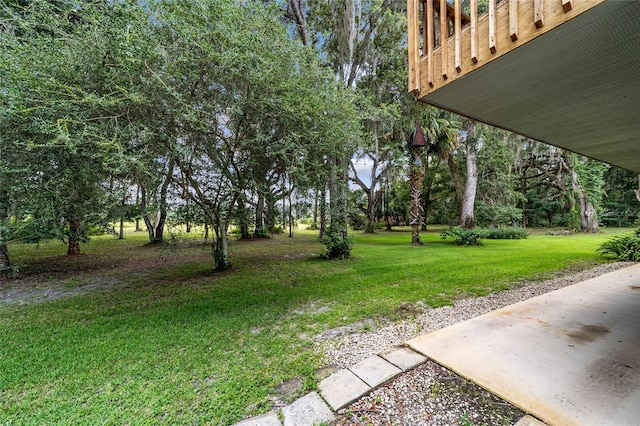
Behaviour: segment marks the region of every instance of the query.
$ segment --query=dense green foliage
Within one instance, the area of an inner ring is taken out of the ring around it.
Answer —
[[[502,227],[500,228],[490,228],[486,229],[486,236],[483,238],[490,239],[524,239],[528,237],[529,233],[526,228],[520,227]]]
[[[613,254],[617,259],[625,261],[632,261],[636,262],[640,261],[640,229],[636,229],[634,233],[630,234],[619,235],[612,237],[600,245],[598,252],[602,254]]]
[[[33,302],[0,303],[0,328],[3,332],[0,354],[0,418],[10,424],[232,424],[244,418],[271,410],[274,399],[283,397],[276,387],[299,376],[304,384],[298,396],[315,388],[314,370],[326,364],[315,344],[324,342],[327,330],[351,324],[357,331],[360,320],[375,319],[374,328],[382,321],[404,319],[419,312],[421,306],[437,307],[450,304],[460,297],[488,294],[506,289],[524,280],[546,278],[565,268],[580,269],[606,261],[594,251],[612,233],[563,236],[534,234],[525,240],[485,240],[482,247],[460,248],[439,239],[436,232],[423,233],[424,246],[408,246],[409,229],[371,234],[354,233],[353,255],[349,261],[323,262],[316,256],[322,247],[315,233],[299,231],[293,239],[283,236],[267,239],[229,242],[234,255],[234,270],[213,274],[209,251],[200,243],[202,234],[178,241],[177,245],[144,247],[145,233],[129,234],[122,241],[109,236],[95,238],[85,245],[85,256],[64,257],[65,246],[57,241],[43,242],[35,253],[31,246],[15,243],[10,246],[21,272],[3,283]],[[88,292],[47,300],[76,290]]]
[[[487,238],[488,232],[484,229],[477,228],[467,229],[457,226],[442,229],[440,235],[443,240],[451,237],[456,245],[479,246],[480,244],[480,240]]]

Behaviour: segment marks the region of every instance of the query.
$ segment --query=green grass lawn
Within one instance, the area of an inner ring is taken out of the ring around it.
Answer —
[[[459,247],[440,239],[437,232],[422,234],[425,246],[411,247],[409,230],[365,235],[357,232],[351,261],[322,261],[317,256],[322,248],[313,232],[299,231],[292,239],[281,235],[269,240],[233,241],[230,246],[233,270],[215,274],[209,248],[185,239],[175,247],[147,247],[143,233],[129,234],[125,240],[99,236],[83,246],[83,255],[67,258],[63,244],[54,241],[38,246],[10,245],[10,251],[21,272],[3,284],[4,288],[71,289],[91,284],[97,287],[89,293],[36,303],[0,304],[0,424],[133,424],[229,424],[268,410],[278,385],[297,376],[304,381],[303,393],[316,387],[315,370],[325,364],[321,354],[314,349],[314,337],[331,328],[370,318],[400,319],[406,312],[401,306],[421,300],[433,307],[449,304],[462,295],[482,295],[505,289],[520,281],[548,277],[566,268],[582,269],[608,260],[594,251],[609,236],[626,230],[612,229],[597,235],[548,236],[539,231],[525,240],[486,240],[481,247]]]

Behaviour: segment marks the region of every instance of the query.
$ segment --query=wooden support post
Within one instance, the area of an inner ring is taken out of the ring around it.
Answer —
[[[489,16],[489,46],[491,53],[496,53],[496,0],[489,0],[488,10]]]
[[[427,55],[427,47],[428,35],[429,31],[433,32],[433,28],[430,27],[427,17],[428,16],[427,9],[427,1],[419,0],[422,4],[423,11],[422,16],[422,27],[423,31],[422,33],[423,41],[422,39],[423,46],[422,55],[425,56]]]
[[[562,3],[563,9],[565,13],[570,11],[571,9],[572,11],[572,5],[573,1],[571,0],[562,0]]]
[[[509,19],[510,33],[510,37],[512,41],[516,41],[518,38],[518,0],[509,0]]]
[[[447,41],[448,37],[448,30],[447,7],[447,0],[440,0],[440,7],[439,11],[440,21],[440,40],[441,62],[441,70],[443,79],[447,80],[448,76],[448,45]]]
[[[433,59],[434,41],[434,15],[433,0],[427,0],[426,5],[427,33],[427,41],[428,71],[428,85],[432,88],[434,85],[434,63]]]
[[[455,23],[454,27],[455,45],[455,68],[457,72],[461,72],[461,11],[461,7],[460,0],[455,0]]]
[[[419,9],[418,0],[407,0],[408,39],[409,67],[409,91],[412,93],[419,93],[420,87],[420,79],[419,64],[420,60],[419,43]]]
[[[477,0],[470,0],[470,51],[471,59],[474,64],[478,62],[477,53]]]
[[[544,25],[544,11],[543,7],[544,3],[543,0],[534,0],[534,22],[537,29],[542,28]]]

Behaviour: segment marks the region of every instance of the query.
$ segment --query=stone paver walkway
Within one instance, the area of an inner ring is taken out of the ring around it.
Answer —
[[[334,412],[357,400],[400,374],[425,362],[427,358],[406,347],[399,347],[365,359],[349,369],[341,369],[323,380],[319,383],[320,395],[315,392],[310,393],[282,408],[279,416],[277,412],[273,411],[265,415],[248,419],[236,424],[236,426],[287,426],[311,426],[334,420]]]
[[[313,426],[334,420],[336,412],[394,378],[398,375],[426,362],[427,358],[421,354],[407,347],[397,347],[366,359],[350,368],[337,371],[319,383],[320,394],[312,392],[298,399],[278,412],[272,411],[266,414],[239,422],[234,426]],[[525,416],[515,426],[547,426],[530,416]]]

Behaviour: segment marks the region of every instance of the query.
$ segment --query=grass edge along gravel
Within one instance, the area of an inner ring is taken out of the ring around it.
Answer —
[[[566,268],[582,269],[608,260],[595,252],[599,244],[617,231],[611,230],[607,234],[558,236],[533,235],[525,240],[491,240],[478,247],[460,247],[440,239],[438,233],[423,233],[424,247],[411,246],[409,232],[356,233],[352,260],[324,262],[317,257],[322,248],[312,232],[299,232],[291,239],[281,235],[269,240],[233,241],[230,249],[235,269],[216,275],[207,249],[188,241],[171,249],[145,247],[139,234],[122,241],[95,238],[82,258],[70,259],[52,250],[32,264],[39,273],[29,274],[29,247],[11,246],[24,272],[5,286],[31,286],[35,288],[91,284],[92,280],[117,279],[119,285],[36,304],[0,304],[0,327],[3,331],[0,360],[0,424],[168,424],[172,423],[229,424],[267,411],[275,404],[286,402],[316,387],[315,370],[323,365],[323,355],[316,352],[313,339],[330,329],[376,317],[395,321],[406,317],[406,305],[420,302],[433,307],[445,305],[464,295],[481,295],[503,290],[523,280],[544,278]],[[300,387],[291,394],[279,395],[280,384],[299,377]],[[56,262],[68,263],[57,269]]]

